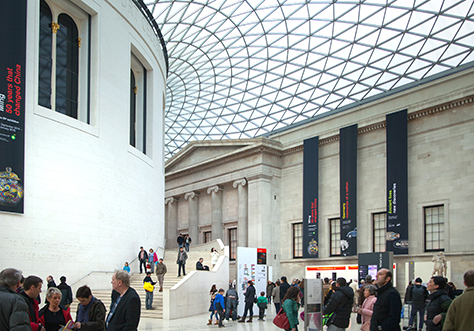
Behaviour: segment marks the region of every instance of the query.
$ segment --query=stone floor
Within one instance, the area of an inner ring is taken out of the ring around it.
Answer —
[[[147,330],[181,331],[182,330],[213,330],[217,331],[218,326],[206,326],[210,314],[204,314],[202,315],[195,316],[174,320],[168,321],[157,319],[142,318],[140,322],[139,329],[140,331]],[[240,323],[229,321],[230,322],[225,321],[226,328],[221,328],[221,330],[244,331],[266,331],[273,330],[271,331],[281,330],[274,326],[272,322],[273,318],[275,315],[274,309],[270,309],[264,321],[258,321],[258,316],[253,319],[253,323]],[[346,331],[359,331],[361,326],[356,323],[356,315],[352,313],[352,318],[350,326]],[[304,331],[303,323],[300,319],[299,331]]]

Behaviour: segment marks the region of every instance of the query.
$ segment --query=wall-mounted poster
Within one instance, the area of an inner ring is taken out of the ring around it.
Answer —
[[[2,48],[0,55],[0,211],[18,213],[24,213],[24,165],[25,91],[26,35],[27,0],[17,0],[15,1],[0,1],[0,44]]]
[[[257,264],[260,265],[266,265],[267,259],[267,250],[264,248],[257,248]]]

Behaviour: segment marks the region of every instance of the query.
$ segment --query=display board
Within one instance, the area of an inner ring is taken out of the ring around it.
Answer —
[[[314,331],[322,329],[323,289],[323,284],[321,279],[311,279],[305,278],[304,289],[304,331]]]
[[[237,277],[236,288],[239,298],[239,303],[237,311],[239,316],[243,316],[245,305],[245,298],[244,294],[247,287],[247,283],[250,279],[254,284],[257,298],[262,291],[266,292],[267,272],[267,266],[262,264],[258,264],[258,260],[262,258],[262,253],[266,253],[266,249],[262,248],[237,247]],[[258,316],[258,307],[253,304],[253,314]]]
[[[24,192],[25,184],[24,180],[25,128],[25,110],[26,36],[27,0],[16,0],[14,1],[0,1],[0,43],[2,51],[0,53],[0,181],[0,211],[18,213],[24,213]]]

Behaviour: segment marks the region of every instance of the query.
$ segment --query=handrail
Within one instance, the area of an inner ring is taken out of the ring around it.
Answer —
[[[169,61],[167,49],[165,41],[160,29],[159,28],[157,23],[152,14],[149,10],[148,8],[143,1],[144,0],[132,0],[145,17],[158,37],[160,41],[164,55],[166,67],[166,75],[168,78],[169,70]]]

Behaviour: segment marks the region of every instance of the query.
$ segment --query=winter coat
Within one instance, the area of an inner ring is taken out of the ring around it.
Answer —
[[[383,331],[400,331],[400,327],[401,311],[402,305],[400,296],[397,290],[393,286],[391,280],[389,282],[377,290],[377,300],[374,306],[373,312],[371,320],[370,331],[379,331],[378,326],[381,326]]]
[[[281,302],[280,297],[280,288],[279,286],[275,286],[273,289],[272,294],[274,304],[275,303],[279,303]]]
[[[28,307],[27,303],[24,298],[10,288],[5,286],[0,286],[0,330],[25,331],[31,331],[29,315],[28,314]]]
[[[443,326],[446,315],[452,300],[447,294],[446,290],[437,290],[430,294],[428,299],[428,303],[426,307],[426,311],[427,319],[424,321],[427,327],[427,331],[441,331]],[[437,314],[441,314],[442,318],[438,324],[433,324],[433,319]]]
[[[272,295],[273,290],[276,285],[273,283],[271,283],[267,285],[266,290],[266,295],[268,296]]]
[[[295,328],[295,326],[299,324],[298,318],[298,314],[299,304],[293,300],[291,299],[286,299],[282,304],[282,308],[286,315],[290,324],[291,329]]]
[[[167,272],[167,268],[165,264],[163,263],[158,263],[156,266],[156,267],[155,271],[156,275],[162,275],[160,274],[165,275]]]
[[[374,305],[378,298],[374,295],[372,295],[367,298],[364,301],[361,308],[362,310],[360,313],[362,317],[362,325],[366,322],[370,322],[373,313],[373,309]]]
[[[412,301],[412,305],[418,307],[423,307],[426,305],[426,301],[428,297],[428,292],[425,286],[424,286],[420,284],[416,284],[411,287],[410,294],[410,296]]]
[[[48,323],[45,319],[45,315],[47,310],[49,309],[49,305],[44,305],[40,311],[39,309],[39,320],[41,325],[45,325]],[[66,323],[71,320],[72,320],[69,310],[67,310],[63,307],[59,306],[60,310],[61,311],[64,318],[64,323]]]
[[[286,294],[286,293],[290,287],[290,284],[286,282],[282,282],[280,286],[280,302],[283,299]]]
[[[38,331],[39,329],[39,317],[38,313],[39,309],[39,302],[34,299],[31,298],[23,291],[20,293],[26,301],[28,305],[28,312],[30,321],[31,329],[33,331]]]
[[[464,290],[463,294],[453,300],[448,310],[443,328],[443,331],[457,331],[472,330],[474,323],[474,316],[473,312],[474,302],[474,286],[470,286]]]
[[[106,309],[104,304],[100,300],[96,299],[92,304],[89,310],[89,318],[88,322],[81,322],[81,331],[105,331],[105,325]],[[78,307],[76,311],[76,323],[78,320],[78,314],[81,304],[78,304]]]
[[[343,286],[341,287],[336,287],[336,291],[332,294],[331,298],[328,303],[323,312],[324,315],[331,314],[333,311],[337,316],[332,324],[339,328],[347,328],[349,325],[354,297],[354,292],[352,288],[348,286]]]
[[[252,285],[251,285],[247,287],[247,289],[244,294],[245,298],[245,303],[253,303],[256,295],[256,291],[254,286]]]
[[[61,306],[65,307],[69,305],[73,302],[73,297],[71,287],[65,283],[62,282],[58,287],[58,288],[61,292],[62,295],[60,305]]]

